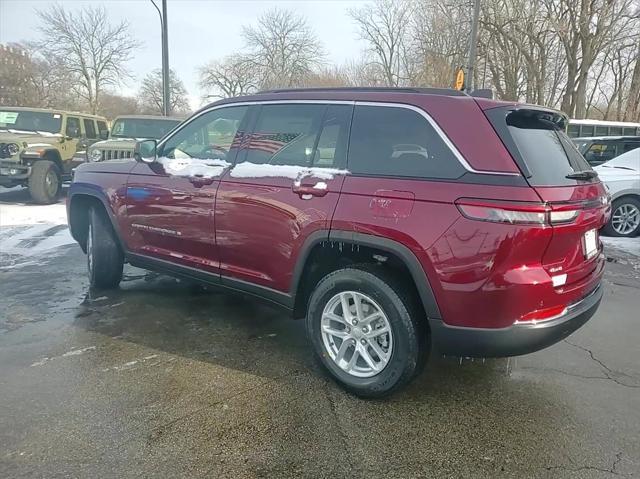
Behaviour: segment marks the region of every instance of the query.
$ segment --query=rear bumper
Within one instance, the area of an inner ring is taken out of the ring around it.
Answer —
[[[603,293],[601,283],[587,296],[570,306],[563,315],[550,320],[536,323],[516,324],[509,327],[496,329],[458,327],[446,325],[442,320],[434,319],[429,320],[434,347],[443,354],[467,357],[499,357],[516,356],[530,353],[543,349],[564,339],[587,322],[598,309]]]

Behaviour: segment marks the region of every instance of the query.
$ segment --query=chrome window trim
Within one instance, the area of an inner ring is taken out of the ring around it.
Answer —
[[[402,108],[414,111],[426,119],[463,167],[466,170],[471,173],[489,175],[514,176],[521,176],[521,173],[500,171],[482,170],[477,170],[471,166],[432,117],[424,110],[416,106],[404,103],[379,102],[375,101],[335,100],[284,99],[282,100],[260,100],[232,102],[213,106],[204,110],[177,126],[175,131],[170,132],[158,145],[158,147],[164,146],[165,143],[193,121],[202,116],[218,109],[229,107],[261,105],[266,104],[331,104],[361,106],[372,106],[398,108]]]

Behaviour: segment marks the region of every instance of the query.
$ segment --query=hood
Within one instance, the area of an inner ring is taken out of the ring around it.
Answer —
[[[605,182],[609,182],[619,180],[630,180],[640,178],[640,171],[624,168],[602,165],[592,168],[597,172],[600,179]]]
[[[111,138],[111,139],[100,141],[95,143],[91,146],[90,150],[98,149],[105,150],[129,150],[133,151],[135,147],[136,142],[141,140],[140,139],[130,138]]]
[[[26,148],[32,146],[47,146],[58,143],[62,139],[62,135],[45,132],[32,132],[17,130],[12,130],[0,129],[0,143],[15,143],[19,144],[21,148]]]

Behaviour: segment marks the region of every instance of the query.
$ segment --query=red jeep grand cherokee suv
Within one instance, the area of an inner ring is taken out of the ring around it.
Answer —
[[[479,99],[456,91],[432,89],[315,89],[274,91],[216,102],[199,111],[159,141],[139,142],[135,158],[84,164],[77,168],[67,201],[70,231],[87,254],[91,287],[117,288],[125,263],[251,294],[287,308],[295,318],[306,318],[308,337],[322,364],[342,386],[361,396],[385,396],[406,384],[420,372],[432,344],[443,354],[486,357],[519,355],[542,349],[568,336],[594,315],[603,294],[600,285],[605,262],[597,232],[610,213],[607,191],[564,133],[566,118],[559,112],[536,106]]]

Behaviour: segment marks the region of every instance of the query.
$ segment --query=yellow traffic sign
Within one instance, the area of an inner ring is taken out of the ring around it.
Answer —
[[[455,89],[458,90],[462,90],[464,87],[464,82],[465,76],[464,72],[462,68],[460,68],[457,72],[456,76],[455,85]]]

